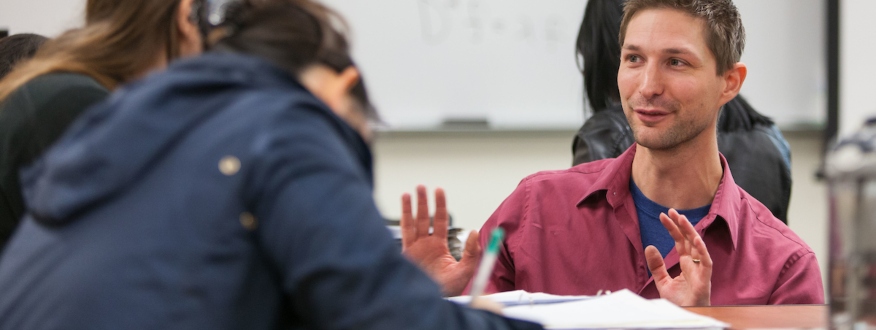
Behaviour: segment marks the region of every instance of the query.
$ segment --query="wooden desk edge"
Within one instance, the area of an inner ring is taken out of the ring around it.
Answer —
[[[828,305],[789,305],[755,306],[744,305],[744,306],[685,307],[685,309],[694,313],[711,317],[731,325],[731,329],[774,328],[827,328]]]

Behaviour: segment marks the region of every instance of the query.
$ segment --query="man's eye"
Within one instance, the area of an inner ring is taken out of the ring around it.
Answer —
[[[669,63],[672,66],[679,66],[684,65],[684,62],[680,61],[682,60],[675,59],[671,59]]]
[[[627,60],[630,62],[639,62],[640,58],[636,55],[628,55]]]

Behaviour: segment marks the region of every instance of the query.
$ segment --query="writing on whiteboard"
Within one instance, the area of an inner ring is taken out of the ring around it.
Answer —
[[[569,48],[569,45],[561,45],[562,36],[569,33],[575,28],[566,22],[561,16],[554,14],[549,14],[545,17],[510,12],[506,15],[501,9],[495,10],[500,6],[509,6],[501,1],[475,0],[418,0],[418,12],[422,37],[426,43],[435,45],[450,41],[456,42],[461,41],[477,44],[487,41],[504,41],[529,43],[533,45],[540,45],[550,50],[561,48]]]

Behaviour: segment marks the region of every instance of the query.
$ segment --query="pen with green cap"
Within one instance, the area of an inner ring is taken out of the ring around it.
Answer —
[[[491,238],[482,258],[472,283],[472,287],[470,293],[471,299],[470,304],[474,302],[475,298],[483,294],[486,287],[487,282],[496,262],[501,244],[504,238],[504,230],[500,227],[496,227],[491,232]]]

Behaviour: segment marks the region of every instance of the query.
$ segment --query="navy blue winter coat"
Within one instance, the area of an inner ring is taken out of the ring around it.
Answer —
[[[174,64],[169,70],[119,90],[105,102],[88,111],[38,163],[22,175],[28,212],[0,259],[0,329],[523,329],[540,327],[465,308],[443,300],[438,286],[398,252],[373,202],[370,150],[357,133],[285,72],[260,59],[227,53],[215,53]]]

